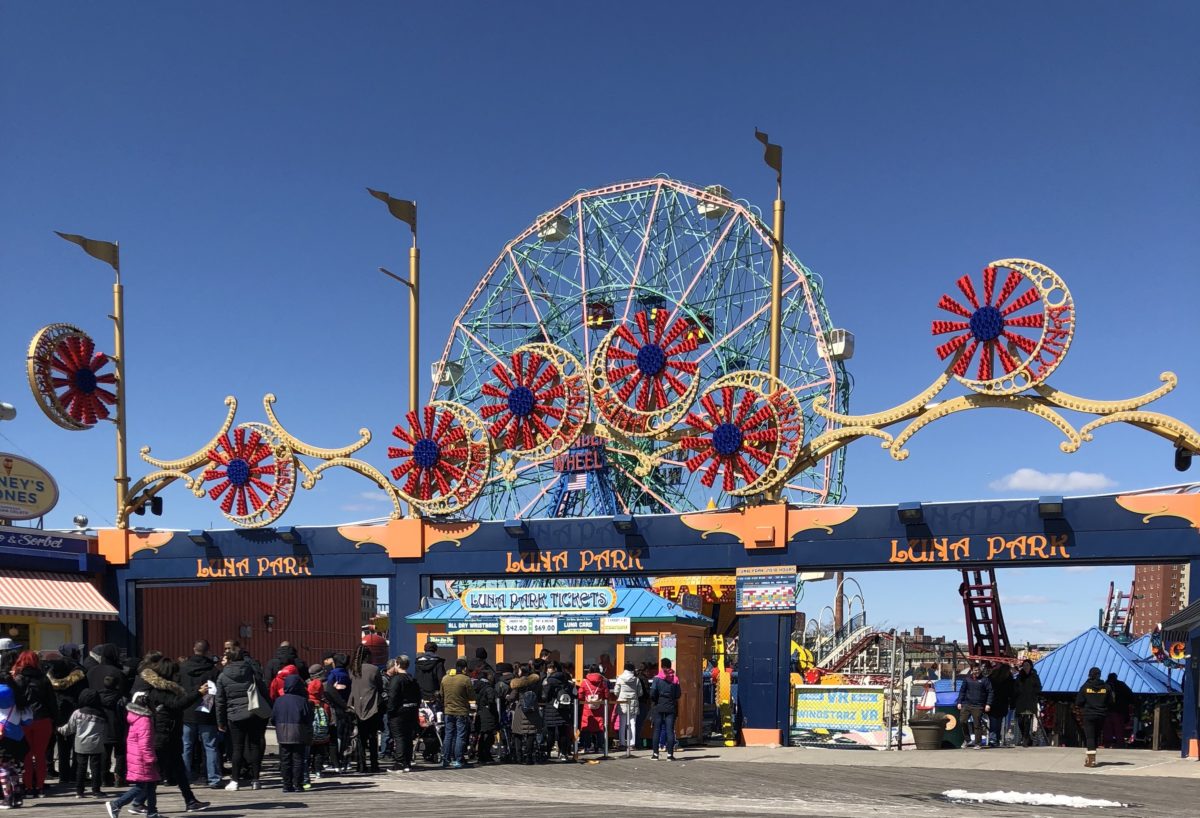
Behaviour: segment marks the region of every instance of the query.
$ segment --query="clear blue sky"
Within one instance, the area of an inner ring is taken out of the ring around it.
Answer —
[[[405,405],[406,294],[374,271],[380,265],[403,269],[406,235],[362,189],[368,185],[420,201],[426,295],[423,331],[426,364],[445,341],[451,318],[503,245],[537,216],[577,190],[660,173],[700,184],[718,183],[766,208],[774,190],[752,132],[756,124],[785,146],[789,246],[824,279],[833,322],[857,333],[852,408],[864,412],[906,400],[940,371],[928,329],[939,295],[992,259],[1013,256],[1040,259],[1068,280],[1078,307],[1077,339],[1052,382],[1073,393],[1109,399],[1149,391],[1166,368],[1183,381],[1160,409],[1200,423],[1196,260],[1200,255],[1200,123],[1195,4],[894,3],[806,4],[559,4],[552,14],[522,4],[272,3],[0,3],[0,275],[6,295],[0,331],[0,398],[18,406],[19,418],[0,427],[0,447],[30,454],[57,475],[65,496],[47,523],[64,526],[81,511],[101,526],[112,522],[111,429],[71,434],[51,425],[33,405],[22,373],[27,340],[45,322],[77,322],[108,344],[109,278],[105,267],[52,236],[55,229],[121,241],[127,293],[130,440],[168,458],[189,452],[209,438],[229,393],[242,400],[241,419],[257,419],[261,395],[272,390],[289,431],[319,446],[342,445],[364,425],[377,435],[366,457],[383,465],[388,431]],[[1077,455],[1061,455],[1056,431],[1032,419],[977,413],[943,422],[913,440],[911,459],[897,464],[867,441],[850,449],[847,477],[850,503],[1038,495],[1043,477],[992,488],[1019,469],[1085,473],[1068,484],[1128,489],[1178,482],[1168,443],[1132,430],[1105,429]],[[1129,570],[1041,571],[1003,575],[1013,638],[1054,641],[1091,624],[1111,577],[1127,582]],[[963,635],[956,574],[862,575],[871,618]],[[294,502],[288,523],[324,524],[379,515],[360,477],[332,474]],[[161,523],[175,528],[223,524],[215,506],[173,487]]]

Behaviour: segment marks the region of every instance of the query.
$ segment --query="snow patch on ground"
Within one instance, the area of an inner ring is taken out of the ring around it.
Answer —
[[[1076,808],[1126,807],[1123,803],[1113,801],[1047,793],[1024,793],[1012,791],[973,792],[960,789],[952,789],[941,793],[944,797],[956,801],[967,801],[985,803],[1021,804],[1039,806],[1054,806]]]

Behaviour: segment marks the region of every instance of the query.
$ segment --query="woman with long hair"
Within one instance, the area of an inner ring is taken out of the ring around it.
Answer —
[[[359,645],[354,653],[350,669],[351,684],[348,705],[356,720],[357,734],[357,770],[360,774],[368,772],[379,773],[379,734],[383,718],[382,695],[382,678],[378,668],[370,662],[370,649],[365,645]],[[369,754],[369,768],[366,762]]]
[[[33,720],[23,726],[29,749],[24,762],[23,781],[27,796],[33,798],[41,797],[46,778],[48,753],[54,734],[54,723],[58,716],[58,708],[56,696],[35,652],[26,650],[19,654],[12,668],[13,685],[20,691],[19,698],[23,700]]]
[[[228,732],[231,740],[231,778],[226,790],[239,790],[239,772],[244,762],[249,774],[251,790],[261,789],[259,780],[267,718],[252,711],[249,706],[250,690],[254,686],[259,701],[265,703],[267,699],[266,689],[254,665],[247,660],[240,648],[231,646],[225,653],[226,665],[217,679],[216,710],[218,730],[223,733]]]

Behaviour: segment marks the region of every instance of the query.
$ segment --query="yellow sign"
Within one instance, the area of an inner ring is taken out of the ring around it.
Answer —
[[[52,476],[37,463],[15,454],[0,453],[0,519],[13,521],[35,519],[43,516],[55,507],[59,498],[58,488]]]
[[[857,686],[799,685],[794,688],[794,707],[792,728],[802,730],[824,729],[833,730],[874,731],[885,729],[885,696],[883,688]]]

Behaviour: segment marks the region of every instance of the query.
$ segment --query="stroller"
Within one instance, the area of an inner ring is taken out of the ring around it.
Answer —
[[[441,761],[442,739],[444,728],[444,715],[434,701],[428,700],[422,702],[418,712],[418,720],[419,728],[416,752],[420,752],[422,758],[427,762],[435,763]]]
[[[23,783],[23,760],[28,749],[28,745],[24,738],[14,739],[0,733],[0,807],[6,809],[22,807],[25,793]]]

